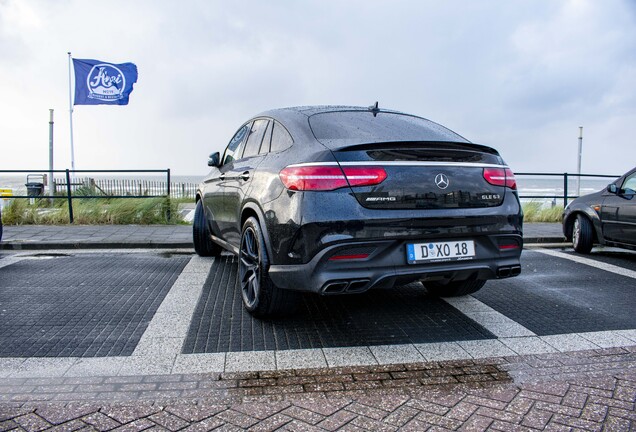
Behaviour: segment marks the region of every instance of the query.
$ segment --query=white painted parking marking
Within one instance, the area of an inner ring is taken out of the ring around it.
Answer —
[[[214,260],[213,258],[205,258],[194,256],[185,267],[160,305],[134,351],[133,356],[141,355],[146,356],[171,356],[175,357],[180,353],[182,344],[187,335],[192,315],[195,309]]]
[[[26,258],[24,257],[13,255],[14,256],[9,256],[4,258],[0,260],[0,268],[2,268],[18,262]]]
[[[494,335],[498,337],[519,337],[536,336],[536,334],[525,327],[471,296],[463,296],[465,297],[444,298],[445,301],[466,316],[479,324]]]
[[[571,255],[548,249],[538,248],[532,250],[541,253],[551,256],[569,260],[575,262],[620,275],[636,279],[636,271],[623,268],[615,265],[597,261],[593,259],[575,255]]]

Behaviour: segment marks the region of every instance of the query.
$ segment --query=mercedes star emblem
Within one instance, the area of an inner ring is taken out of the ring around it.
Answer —
[[[446,189],[449,185],[449,181],[448,177],[444,174],[440,173],[435,178],[435,184],[441,189]]]

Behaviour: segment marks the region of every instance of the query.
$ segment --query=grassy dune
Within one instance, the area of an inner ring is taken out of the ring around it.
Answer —
[[[135,198],[125,199],[79,199],[73,200],[73,208],[74,222],[78,224],[177,224],[184,223],[178,211],[179,199],[155,198],[141,199]],[[67,201],[62,199],[56,199],[52,205],[45,199],[37,199],[35,204],[31,205],[27,199],[15,199],[3,209],[2,216],[3,224],[8,225],[37,224],[52,225],[69,223],[69,211]],[[167,219],[170,213],[170,220]]]

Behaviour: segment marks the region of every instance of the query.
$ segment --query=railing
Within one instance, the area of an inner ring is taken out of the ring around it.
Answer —
[[[65,174],[60,178],[52,178],[52,185],[49,189],[49,194],[45,196],[43,185],[39,193],[34,194],[27,191],[27,195],[13,195],[6,198],[39,198],[66,199],[68,202],[70,223],[73,223],[73,215],[72,200],[77,199],[104,198],[172,198],[194,197],[196,190],[196,184],[188,183],[172,183],[170,169],[158,170],[67,170],[0,170],[0,174],[31,174],[27,177],[38,175],[42,177],[46,175],[55,177],[55,174]],[[617,179],[619,175],[561,173],[527,172],[516,172],[518,183],[523,183],[519,177],[555,178],[562,177],[563,194],[520,195],[520,199],[552,199],[555,203],[557,199],[562,199],[565,208],[569,200],[579,197],[570,193],[569,181],[573,179],[577,180],[594,178],[601,179]],[[137,180],[121,179],[98,180],[90,177],[78,178],[77,174],[84,175],[89,173],[96,174],[165,174],[165,181],[136,179]]]
[[[581,179],[590,178],[599,178],[616,179],[620,177],[620,175],[590,174],[560,173],[541,173],[524,172],[520,173],[515,173],[519,183],[519,177],[525,176],[544,177],[562,177],[563,193],[562,195],[553,194],[555,195],[519,195],[520,199],[563,199],[563,206],[566,207],[569,199],[574,199],[578,197],[578,195],[570,195],[569,190],[569,179],[577,179],[580,185]]]
[[[172,184],[170,169],[158,170],[67,170],[0,170],[0,174],[27,174],[27,195],[13,195],[5,198],[30,198],[64,199],[68,200],[69,217],[70,223],[73,223],[73,200],[78,199],[112,198],[167,198],[188,196],[196,190],[196,185]],[[150,175],[165,174],[165,181],[116,179],[112,180],[96,180],[90,177],[78,178],[77,174],[84,175],[89,174],[134,174]],[[29,177],[38,177],[42,180],[45,176],[49,176],[48,180],[51,184],[48,195],[44,193],[44,181],[30,183]],[[166,214],[167,220],[171,219],[169,207]],[[55,174],[65,174],[62,178],[55,178]]]

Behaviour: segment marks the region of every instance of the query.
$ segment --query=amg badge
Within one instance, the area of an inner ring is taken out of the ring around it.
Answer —
[[[397,200],[396,197],[367,197],[365,201],[368,202],[394,202]]]

